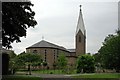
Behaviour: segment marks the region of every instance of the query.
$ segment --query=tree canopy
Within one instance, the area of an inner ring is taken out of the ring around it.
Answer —
[[[34,64],[35,63],[36,64],[38,62],[42,62],[41,55],[37,54],[29,53],[25,53],[23,54],[19,54],[17,57],[16,61],[20,66],[20,64],[23,65],[30,64]]]
[[[103,43],[103,46],[100,48],[99,53],[101,55],[101,59],[102,63],[104,66],[104,68],[111,69],[116,69],[114,70],[119,71],[120,69],[120,39],[119,30],[117,34],[118,35],[108,35],[105,39]]]
[[[62,69],[67,65],[67,61],[66,57],[64,53],[60,53],[57,60],[57,66]]]
[[[94,72],[95,68],[95,61],[94,57],[88,54],[84,54],[86,55],[79,56],[77,62],[77,73],[83,72],[84,73],[89,73]]]
[[[7,48],[11,48],[12,47],[11,44],[12,43],[15,41],[17,42],[21,42],[20,37],[26,36],[26,32],[27,28],[32,27],[34,27],[37,23],[35,19],[34,18],[35,13],[36,12],[32,11],[31,6],[32,6],[34,5],[30,2],[3,2],[2,5],[2,46]]]
[[[23,54],[19,54],[16,58],[16,62],[15,60],[16,64],[16,65],[23,66],[25,65],[26,66],[27,64],[28,68],[29,74],[31,74],[31,71],[30,66],[33,65],[38,65],[42,62],[41,55],[37,54],[29,53],[21,53]]]
[[[15,60],[17,56],[14,52],[15,51],[11,51],[9,54],[10,59],[9,62],[9,69],[11,70],[11,74],[14,74],[16,72],[14,71],[17,67],[15,63]]]

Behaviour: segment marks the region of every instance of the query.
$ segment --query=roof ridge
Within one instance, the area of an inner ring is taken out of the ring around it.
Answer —
[[[68,51],[67,50],[67,49],[62,46],[57,45],[53,43],[43,40],[42,40],[38,42],[27,48],[38,47],[49,47],[56,48],[60,49]]]
[[[64,48],[63,46],[60,46],[56,44],[43,40],[44,41],[48,43],[59,47],[63,47]],[[65,49],[66,49],[66,48],[65,47]]]

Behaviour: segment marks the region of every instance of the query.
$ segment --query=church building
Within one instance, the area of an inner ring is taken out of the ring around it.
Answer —
[[[81,6],[80,4],[80,9],[78,21],[75,36],[75,40],[76,38],[75,43],[75,47],[76,45],[75,49],[66,49],[65,47],[57,45],[53,43],[43,40],[39,42],[34,44],[31,46],[27,48],[26,47],[26,52],[29,53],[39,54],[41,55],[43,60],[49,64],[47,66],[51,69],[53,68],[53,64],[56,62],[59,55],[59,54],[64,53],[67,59],[68,63],[68,65],[75,65],[75,64],[77,57],[86,53],[86,33],[84,24],[82,14]]]

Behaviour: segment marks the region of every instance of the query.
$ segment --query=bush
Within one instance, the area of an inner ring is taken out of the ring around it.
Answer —
[[[53,74],[53,72],[50,72],[50,74]]]
[[[95,63],[95,60],[93,56],[89,55],[83,55],[78,58],[77,67],[77,73],[81,73],[79,72],[86,73],[93,73],[95,70],[95,65],[94,67]]]

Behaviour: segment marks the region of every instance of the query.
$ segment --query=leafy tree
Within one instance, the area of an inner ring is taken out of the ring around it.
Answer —
[[[95,66],[95,60],[93,56],[86,54],[85,55],[79,56],[77,62],[77,73],[83,72],[84,73],[90,73],[94,72],[95,68],[94,64]]]
[[[43,67],[43,72],[44,74],[45,67],[48,65],[47,62],[43,61],[42,63]]]
[[[93,55],[95,59],[95,63],[99,63],[101,61],[100,58],[100,54],[98,53],[97,53],[93,54]]]
[[[93,55],[95,59],[95,63],[96,71],[99,72],[103,69],[103,66],[100,53],[97,53],[93,54]]]
[[[66,66],[67,65],[67,61],[66,57],[64,53],[60,53],[62,54],[59,54],[57,61],[57,66],[61,69],[63,70]]]
[[[18,64],[19,65],[23,66],[24,64],[26,66],[27,64],[28,68],[29,74],[31,74],[31,71],[30,66],[35,63],[38,62],[38,63],[42,61],[41,58],[42,57],[38,54],[28,53],[23,53],[25,54],[18,55],[16,61]]]
[[[2,5],[2,46],[7,48],[11,48],[12,47],[11,44],[12,43],[15,41],[17,42],[21,42],[20,37],[26,36],[26,32],[27,28],[32,27],[34,27],[37,23],[34,18],[35,13],[36,12],[32,11],[31,6],[32,6],[34,5],[30,2],[3,2]]]
[[[11,59],[16,57],[17,55],[13,52],[15,51],[10,51],[9,56]]]
[[[36,67],[37,66],[38,67],[39,65],[39,69],[40,69],[42,61],[42,58],[40,62],[37,62],[39,61],[32,63],[32,65],[30,66]],[[36,70],[38,68],[33,68]]]
[[[15,51],[11,51],[9,54],[10,59],[9,62],[9,67],[11,71],[11,74],[14,74],[17,67],[15,63],[16,56],[18,56],[13,52]]]
[[[55,71],[57,64],[56,62],[53,63],[54,72],[55,74]]]
[[[111,69],[115,69],[117,73],[118,72],[120,71],[120,39],[119,30],[117,34],[118,35],[108,35],[105,39],[103,43],[103,45],[100,49],[99,52],[101,56],[101,59],[103,66],[104,64],[104,68]]]
[[[47,62],[43,62],[43,65],[44,67],[47,66]]]

